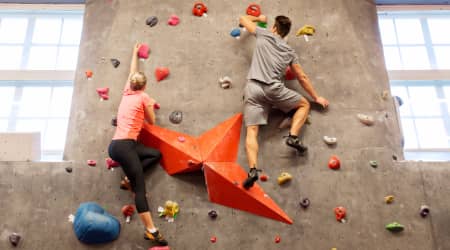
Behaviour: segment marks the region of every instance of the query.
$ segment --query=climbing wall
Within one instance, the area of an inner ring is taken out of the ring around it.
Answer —
[[[301,157],[285,146],[283,138],[289,131],[277,128],[284,115],[275,109],[271,114],[269,124],[260,130],[259,166],[269,178],[267,182],[258,182],[263,191],[294,221],[291,225],[210,202],[202,171],[173,175],[169,175],[158,165],[145,176],[151,210],[156,223],[168,240],[172,249],[333,249],[450,249],[448,180],[450,173],[443,163],[410,163],[402,161],[401,139],[392,97],[382,95],[389,85],[384,64],[374,2],[367,0],[290,0],[285,1],[257,1],[272,26],[275,15],[282,14],[292,17],[293,25],[288,42],[298,53],[301,64],[319,93],[329,99],[331,105],[326,112],[313,107],[309,123],[302,131],[302,137],[309,150],[307,156]],[[11,249],[7,238],[13,231],[22,234],[21,249],[146,249],[153,245],[143,239],[143,227],[136,215],[128,225],[121,213],[121,207],[134,201],[129,193],[118,188],[122,170],[108,170],[104,163],[108,146],[114,132],[111,121],[117,110],[129,69],[132,47],[136,41],[147,43],[151,48],[150,58],[139,63],[149,80],[146,92],[160,104],[161,108],[156,111],[158,126],[195,137],[199,136],[242,110],[242,93],[254,46],[254,38],[244,33],[239,40],[230,36],[230,31],[238,26],[238,17],[244,14],[249,1],[205,1],[208,11],[208,17],[195,17],[191,12],[194,2],[173,0],[92,0],[86,2],[84,25],[74,89],[73,102],[65,154],[65,163],[0,163],[0,249]],[[121,220],[122,230],[118,240],[108,244],[92,247],[78,242],[66,217],[75,212],[79,204],[88,201],[95,201]],[[172,223],[156,216],[158,206],[162,206],[167,199],[177,201],[181,211]],[[305,24],[316,26],[316,32],[308,41],[294,34]],[[237,163],[247,170],[242,127]],[[154,72],[157,67],[169,67],[169,77],[157,83]],[[395,235],[385,229],[385,225],[395,221],[404,225],[404,231]],[[347,211],[345,223],[335,220],[334,207],[343,206]],[[277,177],[283,172],[289,172],[294,178],[282,187],[277,184]],[[176,110],[183,111],[183,121],[179,124],[170,123],[169,114]],[[358,120],[357,113],[373,116],[375,124],[367,127]],[[341,165],[339,170],[328,169],[328,160],[333,154],[339,157]],[[231,89],[221,89],[218,79],[227,75],[233,80]],[[420,217],[419,210],[424,203],[431,208],[431,214],[425,219]],[[109,99],[101,101],[96,89],[109,87]],[[337,146],[327,146],[322,139],[325,135],[337,138]],[[173,13],[181,19],[177,26],[168,26],[167,21]],[[145,21],[149,16],[158,16],[159,23],[150,28]],[[300,208],[299,202],[306,197],[312,202],[307,209]],[[287,81],[288,87],[301,91],[296,81]],[[213,221],[208,216],[209,210],[215,210],[219,216]],[[386,204],[383,198],[388,195],[394,195],[393,204]],[[111,57],[122,62],[116,69],[110,62]],[[88,159],[97,160],[97,165],[92,167],[85,164]],[[87,69],[94,72],[90,80],[84,75]],[[378,168],[370,167],[369,160],[377,160]]]

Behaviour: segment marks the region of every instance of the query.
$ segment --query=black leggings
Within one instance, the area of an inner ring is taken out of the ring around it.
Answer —
[[[147,212],[149,211],[148,205],[146,197],[144,174],[145,171],[155,164],[158,163],[161,158],[161,154],[158,150],[147,147],[131,139],[124,139],[122,140],[112,140],[108,150],[109,154],[112,159],[120,164],[123,170],[130,181],[132,190],[135,194],[135,202],[138,213]]]

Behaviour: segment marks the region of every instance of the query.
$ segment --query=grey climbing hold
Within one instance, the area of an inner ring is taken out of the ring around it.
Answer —
[[[169,119],[172,123],[177,124],[181,123],[183,118],[183,113],[180,111],[174,111],[170,114]]]
[[[208,212],[208,216],[212,219],[216,219],[218,215],[216,211],[215,210],[211,210]]]
[[[150,17],[146,19],[146,24],[150,26],[150,27],[154,27],[158,22],[158,18],[155,16],[150,16]]]
[[[73,169],[71,167],[67,167],[65,168],[66,172],[71,173],[72,173]]]
[[[21,237],[19,234],[15,233],[14,233],[10,235],[9,238],[10,243],[14,246],[17,246],[19,244]]]
[[[120,65],[120,61],[117,59],[114,58],[110,59],[110,60],[114,68],[116,68]]]

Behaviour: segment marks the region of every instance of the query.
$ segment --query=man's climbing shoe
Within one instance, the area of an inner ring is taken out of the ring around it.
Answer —
[[[161,233],[160,233],[158,229],[156,232],[152,233],[151,234],[147,228],[145,231],[144,239],[153,241],[159,245],[160,246],[166,246],[168,245],[168,241],[164,239],[164,238]]]
[[[248,175],[247,179],[243,182],[243,186],[246,190],[247,189],[251,188],[258,179],[259,178],[258,173],[259,172],[261,172],[261,170],[255,168],[251,168],[248,174]]]
[[[296,149],[297,150],[299,154],[303,155],[308,149],[304,144],[303,146],[303,144],[298,137],[299,136],[296,136],[289,134],[289,136],[287,136],[286,143],[289,146]]]
[[[122,178],[122,179],[120,183],[120,188],[124,190],[131,190],[131,186],[129,181],[127,177],[126,177]]]

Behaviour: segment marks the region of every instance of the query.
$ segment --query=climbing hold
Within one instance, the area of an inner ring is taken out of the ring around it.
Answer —
[[[420,209],[420,214],[423,218],[427,217],[430,212],[430,208],[426,205],[422,205]]]
[[[388,90],[384,90],[381,95],[381,96],[383,100],[387,100],[389,96],[389,91]]]
[[[339,206],[334,209],[336,220],[340,222],[345,223],[346,211],[347,210],[343,207]]]
[[[155,71],[155,75],[156,79],[158,82],[163,80],[168,77],[169,73],[170,73],[168,68],[166,67],[157,67]]]
[[[172,26],[174,26],[178,25],[180,21],[178,16],[176,15],[171,15],[168,21],[168,24]]]
[[[337,248],[331,248],[331,250],[337,250]]]
[[[164,216],[169,222],[173,222],[174,220],[177,216],[179,212],[179,206],[177,202],[169,200],[167,200],[164,207],[158,207],[159,216],[162,217]]]
[[[260,180],[263,182],[266,182],[269,178],[267,175],[263,174],[260,176]]]
[[[296,76],[294,72],[293,73],[290,66],[288,66],[285,71],[285,79],[288,80],[295,80],[296,78]]]
[[[261,14],[261,9],[260,5],[256,4],[253,3],[248,6],[246,11],[247,15],[256,16],[254,17],[259,17]]]
[[[261,27],[262,28],[267,28],[267,23],[265,22],[257,22],[257,26]]]
[[[398,159],[396,155],[394,155],[396,154],[392,155],[393,160],[396,161],[398,160],[396,159]]]
[[[9,235],[9,240],[12,245],[16,247],[19,243],[21,239],[21,236],[20,235],[16,233],[11,233],[13,234]]]
[[[169,119],[172,123],[177,124],[181,123],[183,118],[183,113],[180,111],[174,111],[169,115]]]
[[[335,145],[337,142],[337,138],[333,137],[324,136],[323,139],[324,142],[328,145]]]
[[[93,75],[93,72],[91,70],[87,70],[85,73],[86,77],[89,79],[91,79]]]
[[[310,204],[310,200],[308,198],[304,198],[304,199],[301,200],[303,201],[300,201],[299,205],[304,209],[308,208]]]
[[[210,239],[210,242],[215,243],[217,241],[217,237],[216,236],[212,236]]]
[[[112,169],[120,166],[120,164],[119,163],[115,161],[110,158],[106,158],[105,161],[107,169],[112,170],[114,170]]]
[[[159,103],[157,103],[155,102],[153,106],[153,107],[155,110],[159,110],[161,108]]]
[[[130,223],[132,215],[133,215],[135,211],[135,207],[132,205],[126,205],[122,207],[122,213],[126,219],[126,223]]]
[[[208,216],[212,219],[216,219],[218,215],[216,211],[215,210],[211,210],[208,212]]]
[[[202,16],[207,17],[207,14],[206,14],[208,10],[205,4],[200,2],[196,2],[198,3],[195,3],[193,8],[192,11],[193,15],[197,16],[202,17]]]
[[[308,36],[313,36],[313,35],[315,32],[315,28],[313,26],[309,25],[305,25],[297,31],[296,36],[300,36],[303,35],[306,42],[310,41],[309,40]]]
[[[394,196],[392,195],[391,195],[384,197],[384,199],[386,204],[390,204],[393,203],[394,199]]]
[[[94,160],[87,160],[87,164],[92,167],[96,166],[96,161]]]
[[[220,86],[224,89],[227,89],[231,87],[231,85],[232,81],[230,77],[226,76],[224,77],[219,79]]]
[[[280,236],[276,236],[275,239],[275,243],[277,243],[277,244],[281,242],[281,237]]]
[[[138,57],[143,60],[144,59],[148,59],[148,58],[150,54],[150,49],[148,45],[144,43],[139,46],[138,55]]]
[[[183,136],[178,136],[178,138],[177,138],[179,142],[183,142],[182,143],[186,141],[186,138]]]
[[[400,232],[404,230],[404,226],[396,222],[393,222],[388,224],[384,227],[389,231],[395,233]]]
[[[72,173],[73,170],[72,167],[66,167],[65,169],[67,173]]]
[[[117,127],[117,117],[113,117],[111,120],[111,125],[115,127]]]
[[[151,26],[149,27],[154,27],[158,22],[158,18],[155,16],[151,16],[147,18],[146,21],[146,25]]]
[[[241,35],[241,30],[240,28],[236,28],[234,29],[230,32],[230,34],[231,36],[237,39],[239,39]]]
[[[378,162],[374,160],[370,160],[372,161],[369,161],[370,166],[374,168],[377,168],[378,166]]]
[[[394,96],[394,97],[398,104],[398,106],[402,106],[404,102],[403,101],[399,96]]]
[[[277,179],[279,185],[282,185],[292,180],[292,175],[286,172],[282,172],[278,178]]]
[[[107,87],[103,87],[105,88],[97,88],[96,90],[98,94],[101,99],[99,100],[108,100],[109,98],[109,88]]]
[[[168,246],[155,246],[148,249],[149,250],[170,250],[170,247]]]
[[[340,161],[338,157],[336,156],[331,156],[328,162],[328,167],[331,169],[336,170],[340,169]]]
[[[117,59],[114,58],[110,59],[110,60],[114,68],[116,68],[120,65],[120,61]]]
[[[373,117],[368,115],[362,114],[357,114],[357,118],[358,118],[360,122],[368,126],[372,126],[373,125],[375,121]]]

